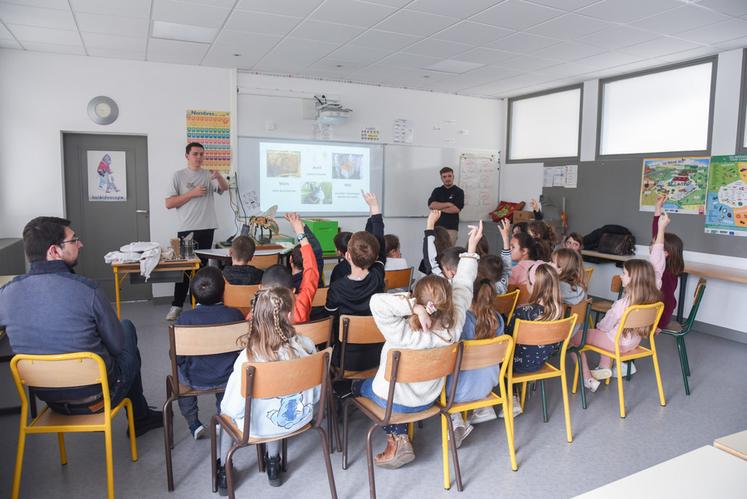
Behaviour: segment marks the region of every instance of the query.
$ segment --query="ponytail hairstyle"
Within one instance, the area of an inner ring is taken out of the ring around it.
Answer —
[[[675,276],[678,276],[683,273],[684,269],[683,246],[683,242],[680,237],[675,234],[667,232],[664,236],[664,250],[666,254],[666,270]]]
[[[567,248],[558,248],[552,254],[552,261],[555,265],[559,273],[559,280],[570,285],[572,290],[576,291],[579,287],[586,290],[586,286],[584,280],[584,271],[582,258],[580,252]]]
[[[656,287],[656,276],[655,271],[652,265],[649,261],[640,259],[632,259],[624,262],[623,267],[628,273],[630,281],[624,290],[624,297],[628,299],[628,306],[635,305],[642,305],[655,303],[662,300],[661,291]],[[623,334],[636,334],[645,338],[651,328],[626,328]]]
[[[475,332],[475,339],[485,339],[495,337],[496,331],[500,324],[494,307],[496,294],[495,284],[500,278],[503,268],[500,258],[494,255],[489,255],[480,259],[478,266],[478,274],[473,286],[473,296],[471,309],[475,315],[476,319]]]
[[[293,313],[294,295],[290,289],[282,287],[267,289],[259,289],[251,301],[251,317],[250,332],[241,339],[246,348],[248,356],[252,356],[269,361],[279,360],[278,351],[289,346],[290,340],[297,335],[289,317]],[[292,348],[286,348],[289,358],[296,358],[297,356]]]
[[[446,278],[435,275],[428,275],[417,281],[414,288],[412,295],[416,302],[426,308],[429,312],[433,326],[449,329],[453,326],[455,312],[452,297],[452,289],[450,284]],[[422,332],[423,328],[417,315],[413,313],[409,319],[410,329]]]
[[[539,262],[530,269],[528,277],[529,281],[532,286],[532,291],[528,303],[541,305],[545,311],[535,320],[546,321],[558,320],[562,318],[564,313],[564,308],[559,287],[559,277],[557,272],[551,264]]]
[[[525,232],[520,233],[516,234],[511,238],[516,240],[520,249],[522,250],[526,249],[528,251],[527,256],[529,260],[541,260],[540,255],[541,251],[538,244],[536,240],[529,235],[529,234]]]

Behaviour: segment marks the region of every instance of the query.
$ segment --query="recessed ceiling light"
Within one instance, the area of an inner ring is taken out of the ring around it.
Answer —
[[[423,75],[423,78],[430,78],[430,75]]]
[[[198,43],[212,43],[216,36],[218,31],[217,29],[183,24],[172,23],[161,21],[153,21],[152,37],[157,38],[170,40],[183,41]]]
[[[456,74],[461,74],[474,69],[484,66],[483,64],[454,60],[446,59],[421,69],[424,69],[449,73]]]
[[[239,53],[234,53],[233,56],[235,57],[239,57],[242,55]]]
[[[345,67],[341,64],[336,64],[336,68],[342,68]]]

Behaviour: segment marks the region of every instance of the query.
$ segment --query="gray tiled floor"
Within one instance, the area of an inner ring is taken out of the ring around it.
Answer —
[[[659,407],[651,362],[639,362],[639,372],[626,387],[627,419],[617,417],[617,391],[614,383],[590,396],[590,409],[583,411],[577,394],[571,396],[574,443],[565,442],[559,384],[548,383],[550,422],[543,425],[537,396],[528,401],[527,413],[516,419],[516,440],[519,472],[510,471],[502,421],[479,425],[460,450],[465,489],[460,497],[508,496],[523,497],[568,497],[599,486],[711,442],[714,438],[747,428],[747,346],[695,332],[687,340],[692,369],[692,396],[685,396],[673,341],[667,337],[658,340],[667,406]],[[209,440],[192,441],[177,410],[174,454],[176,491],[170,494],[166,491],[162,431],[153,431],[138,440],[139,462],[129,461],[124,418],[117,418],[114,447],[116,493],[120,497],[163,497],[196,498],[212,497],[210,490]],[[27,441],[21,497],[60,497],[97,498],[105,496],[103,437],[95,434],[67,435],[69,465],[60,467],[54,436],[31,436]],[[266,478],[257,473],[254,449],[245,449],[236,453],[239,478],[238,498],[261,493],[263,497],[328,497],[327,483],[316,434],[309,432],[289,444],[290,469],[281,488],[269,488]],[[446,492],[441,485],[440,432],[435,419],[415,434],[416,461],[397,471],[376,470],[378,497],[416,498],[457,496],[456,488]],[[123,316],[132,319],[138,328],[146,396],[153,406],[164,403],[164,380],[168,367],[166,326],[162,319],[168,306],[134,302],[123,306]],[[341,470],[339,453],[332,456],[339,497],[367,497],[368,492],[364,446],[365,422],[359,416],[353,420],[351,436],[351,462],[348,471]],[[8,497],[17,441],[17,416],[0,417],[0,497]],[[5,366],[0,381],[2,405],[17,400]],[[207,421],[213,412],[211,399],[201,399],[202,421]],[[375,447],[381,447],[383,439],[380,435]]]

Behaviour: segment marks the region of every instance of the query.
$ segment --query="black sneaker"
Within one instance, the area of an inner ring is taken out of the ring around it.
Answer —
[[[224,465],[219,465],[217,473],[217,477],[218,491],[219,496],[224,496],[222,497],[228,496],[227,478]]]
[[[281,465],[281,459],[279,455],[278,456],[268,457],[266,454],[265,458],[267,475],[270,486],[277,487],[281,486],[282,482],[280,477]]]
[[[135,419],[134,424],[136,437],[142,436],[150,430],[163,427],[163,412],[149,409],[147,414],[144,418]],[[126,434],[129,438],[129,427],[126,432]]]

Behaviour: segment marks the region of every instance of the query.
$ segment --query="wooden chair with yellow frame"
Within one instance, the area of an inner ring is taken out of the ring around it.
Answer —
[[[343,409],[343,451],[342,468],[347,470],[348,429],[348,418],[349,408],[352,404],[373,422],[367,431],[366,444],[370,498],[376,498],[372,440],[374,433],[378,428],[392,424],[409,424],[427,419],[434,416],[445,415],[451,408],[454,393],[456,389],[455,382],[444,406],[436,404],[422,411],[411,413],[394,412],[393,408],[395,388],[398,383],[414,383],[434,381],[453,375],[457,381],[463,348],[463,343],[458,343],[437,348],[417,350],[407,349],[393,349],[388,352],[384,378],[390,384],[385,409],[371,399],[362,396],[345,398]],[[453,462],[456,472],[458,491],[463,491],[456,447],[451,446]],[[446,416],[447,430],[452,442],[455,441],[451,418]]]
[[[612,358],[617,366],[619,373],[623,362],[648,357],[652,358],[658,390],[660,405],[665,407],[666,403],[656,349],[654,334],[664,308],[662,301],[651,304],[630,306],[626,308],[620,321],[615,338],[615,351],[610,351],[587,343],[581,351],[592,351]],[[620,339],[627,329],[636,329],[645,330],[643,336],[649,339],[649,349],[640,345],[632,350],[624,353],[620,351]],[[625,419],[626,415],[622,376],[617,377],[620,417]],[[574,373],[574,379],[578,378],[578,373]],[[576,370],[580,369],[577,364]]]
[[[608,312],[612,306],[614,302],[610,300],[599,298],[592,298],[592,303],[591,307],[594,323],[598,322],[599,316]],[[620,274],[614,274],[611,280],[610,291],[617,294],[617,299],[621,298],[623,291],[622,280]]]
[[[326,303],[327,296],[329,289],[328,287],[321,287],[316,289],[317,290],[312,301],[311,307],[324,307]]]
[[[486,398],[464,403],[454,403],[441,417],[442,437],[443,483],[444,489],[450,489],[451,484],[448,457],[449,444],[447,419],[451,414],[469,411],[485,407],[502,406],[503,410],[507,442],[512,471],[518,470],[516,459],[512,429],[512,414],[508,409],[508,397],[504,381],[508,365],[512,362],[513,352],[513,338],[507,334],[492,338],[479,340],[463,340],[463,351],[460,369],[460,375],[467,371],[496,366],[500,363],[499,374],[499,395],[491,391]],[[442,407],[447,407],[446,388],[443,389],[439,402]]]
[[[246,320],[232,323],[197,326],[180,326],[170,325],[168,330],[170,347],[169,352],[171,372],[166,378],[166,400],[163,408],[164,430],[164,443],[167,479],[167,487],[169,491],[174,491],[174,483],[172,457],[171,451],[174,445],[173,420],[173,402],[182,397],[205,395],[221,393],[225,391],[225,387],[218,387],[210,389],[196,389],[180,382],[177,364],[177,356],[195,356],[224,354],[242,350],[241,337],[249,333],[250,324]]]
[[[274,254],[266,255],[254,255],[249,264],[259,269],[266,269],[270,267],[279,263],[279,253]]]
[[[259,289],[259,285],[234,285],[225,280],[225,286],[223,298],[224,306],[238,309],[246,316],[251,310],[251,303],[254,296]]]
[[[581,357],[580,353],[585,344],[587,333],[588,333],[592,299],[588,298],[575,305],[565,305],[565,316],[568,317],[575,313],[581,322],[578,325],[581,331],[581,337],[579,345],[570,345],[568,348],[568,353],[575,354],[577,364],[581,362]],[[585,388],[582,382],[581,387],[581,396],[582,408],[586,409],[588,405],[586,397]],[[572,386],[572,393],[576,393],[578,380],[574,378]],[[578,374],[577,370],[574,374]]]
[[[413,267],[409,267],[409,268],[397,270],[391,270],[385,271],[385,290],[387,291],[395,289],[399,290],[400,289],[409,291],[411,286],[414,269]]]
[[[504,294],[497,295],[495,298],[494,308],[496,312],[500,313],[503,317],[505,323],[508,323],[511,319],[516,308],[521,290],[519,289],[515,289]]]
[[[112,408],[106,366],[101,357],[91,352],[77,352],[57,355],[15,355],[11,361],[10,368],[21,402],[20,426],[15,471],[13,478],[11,497],[15,499],[19,496],[26,436],[30,434],[57,433],[61,465],[67,464],[67,456],[64,440],[64,433],[79,432],[103,432],[105,439],[105,454],[107,485],[107,498],[114,499],[114,480],[112,446],[112,420],[124,407],[127,413],[131,459],[136,462],[138,458],[133,414],[131,401],[126,397]],[[24,387],[58,389],[100,384],[103,397],[102,412],[83,415],[65,415],[57,413],[46,407],[34,418],[28,422],[29,401]]]
[[[574,313],[571,317],[553,321],[527,321],[519,319],[515,321],[513,336],[516,349],[519,345],[536,346],[544,345],[561,344],[558,368],[548,361],[537,371],[529,373],[520,373],[514,374],[514,361],[509,362],[507,387],[509,391],[508,402],[509,410],[503,414],[512,414],[513,397],[511,395],[514,385],[521,384],[521,404],[523,409],[526,395],[527,383],[533,381],[539,381],[543,415],[543,422],[549,422],[544,380],[554,378],[560,378],[564,411],[567,442],[572,442],[572,434],[566,368],[566,352],[578,318]],[[512,423],[511,428],[512,437],[515,433]]]
[[[221,414],[214,415],[210,425],[211,443],[212,491],[217,493],[217,439],[216,424],[232,438],[232,444],[227,453],[225,464],[229,498],[235,499],[235,480],[233,466],[233,454],[240,448],[252,445],[259,446],[268,442],[282,440],[282,466],[284,472],[287,459],[287,439],[291,438],[311,429],[316,430],[320,436],[331,496],[336,499],[337,495],[326,433],[322,427],[322,422],[328,390],[330,350],[328,349],[309,356],[285,361],[263,362],[248,362],[243,365],[241,392],[245,402],[243,426],[239,428],[231,417]],[[292,433],[275,437],[259,438],[250,436],[252,408],[253,399],[265,399],[278,398],[306,391],[320,385],[319,411],[313,420]]]
[[[523,284],[519,285],[513,285],[513,284],[508,286],[508,293],[518,290],[519,293],[516,305],[522,305],[527,304],[531,293],[529,293],[527,286]]]
[[[588,291],[588,289],[594,272],[594,267],[587,267],[585,268],[584,269],[584,285]]]

